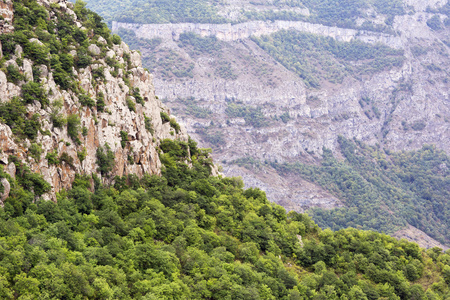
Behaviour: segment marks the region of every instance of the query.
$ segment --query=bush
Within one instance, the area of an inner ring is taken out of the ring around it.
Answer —
[[[435,15],[427,21],[427,25],[433,30],[437,31],[442,29],[442,23],[439,16],[437,15]]]
[[[80,94],[78,98],[81,105],[86,106],[90,108],[94,107],[96,104],[96,103],[90,96],[85,94]]]
[[[7,77],[7,81],[16,84],[20,81],[22,81],[25,79],[23,75],[21,74],[19,70],[15,65],[11,64],[9,64],[6,69],[7,69],[7,74],[6,72]]]
[[[104,67],[99,67],[96,69],[94,69],[91,71],[93,79],[96,80],[105,80],[104,69]]]
[[[135,102],[129,97],[127,97],[126,103],[128,108],[129,108],[130,111],[136,112]]]
[[[108,144],[105,144],[105,147],[100,147],[97,149],[96,156],[97,160],[98,170],[103,176],[108,175],[113,170],[114,166],[114,161],[115,157],[114,154]]]
[[[76,144],[80,144],[81,142],[78,137],[79,131],[80,119],[76,114],[72,114],[68,116],[67,121],[67,131],[69,136]]]
[[[106,105],[104,101],[104,96],[103,92],[99,92],[97,95],[97,102],[96,100],[97,109],[99,112],[103,112]]]
[[[87,155],[87,151],[85,147],[83,147],[83,150],[79,152],[77,152],[77,155],[81,163],[82,162],[83,162]]]
[[[112,35],[112,40],[113,44],[118,45],[122,44],[121,43],[121,39],[119,35],[115,34]]]
[[[175,118],[170,118],[170,125],[174,130],[175,128],[176,133],[179,133],[181,129],[179,124],[176,122]]]
[[[169,116],[166,112],[162,111],[160,113],[161,119],[163,124],[169,122],[170,122],[170,118]]]
[[[75,64],[77,68],[85,68],[90,65],[92,61],[92,57],[89,55],[88,54],[86,49],[80,49],[79,51],[78,49],[77,55],[74,61],[74,65]]]
[[[128,133],[124,131],[120,131],[121,140],[121,144],[122,148],[126,148],[125,147],[128,141]]]
[[[41,157],[42,152],[43,152],[41,144],[33,143],[32,143],[29,149],[29,151],[31,155],[35,160],[37,162],[39,162]]]
[[[44,89],[43,89],[39,83],[33,82],[28,82],[22,86],[22,95],[25,102],[29,104],[33,103],[35,100],[40,102],[44,109],[49,103],[49,102]]]
[[[133,97],[135,98],[136,102],[137,103],[141,104],[143,107],[145,104],[144,100],[140,94],[140,89],[138,88],[133,88]]]
[[[151,118],[146,116],[144,112],[144,121],[146,130],[148,130],[152,135],[154,134],[154,130],[152,125],[152,121]]]
[[[25,46],[23,50],[24,50],[25,56],[29,58],[34,61],[35,64],[40,65],[48,65],[49,63],[49,50],[46,46],[42,45],[40,45],[36,42],[29,42],[27,41],[24,46]]]
[[[63,163],[62,162],[66,163],[69,167],[74,168],[73,161],[74,163],[74,161],[73,157],[69,156],[67,152],[63,152],[60,157],[59,159],[59,163]]]
[[[56,148],[54,151],[48,152],[45,158],[47,159],[49,167],[51,165],[58,165],[59,163],[58,154]]]

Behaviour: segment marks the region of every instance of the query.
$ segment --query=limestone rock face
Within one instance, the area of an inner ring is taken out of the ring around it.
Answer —
[[[426,144],[433,144],[450,154],[450,84],[446,70],[450,68],[449,28],[433,31],[427,24],[427,20],[436,15],[443,20],[447,17],[436,12],[447,0],[403,0],[406,14],[394,18],[391,30],[383,32],[349,29],[297,21],[255,21],[233,24],[134,24],[113,22],[113,32],[122,28],[134,31],[139,38],[161,38],[161,45],[155,50],[148,51],[141,49],[143,56],[151,57],[153,61],[164,60],[164,56],[158,56],[157,51],[166,54],[169,50],[176,53],[179,59],[194,66],[191,77],[166,76],[167,70],[163,67],[155,66],[155,85],[158,96],[166,100],[187,127],[190,134],[204,146],[213,148],[216,161],[222,162],[225,176],[242,176],[247,186],[255,186],[265,190],[270,199],[283,204],[286,208],[301,211],[315,205],[327,208],[332,208],[340,205],[339,200],[323,193],[319,187],[313,188],[302,183],[302,179],[293,175],[286,177],[266,168],[270,163],[297,162],[318,163],[324,147],[339,153],[337,139],[339,135],[350,139],[355,138],[371,145],[379,144],[383,148],[397,151],[417,149]],[[300,77],[283,66],[248,37],[267,35],[284,29],[300,31],[347,42],[357,40],[374,45],[379,43],[404,51],[405,62],[402,66],[383,70],[372,75],[348,76],[340,83],[322,82],[320,89],[308,88]],[[212,35],[220,40],[220,54],[199,53],[192,54],[192,48],[180,46],[179,37],[183,32],[193,32],[203,37]],[[245,119],[240,117],[230,117],[226,112],[231,100],[245,107],[259,108],[268,122],[267,126],[255,127],[248,125]],[[228,7],[221,13],[229,17],[248,7],[261,11],[275,9],[268,4],[254,6],[247,0],[224,0],[219,7]],[[267,162],[264,168],[249,168],[237,167],[233,161],[249,158],[262,163]],[[235,78],[224,78],[216,75],[217,66],[227,63]],[[194,97],[195,108],[211,112],[207,118],[193,114],[188,99]],[[366,18],[383,25],[387,16],[368,11]],[[370,100],[370,104],[361,103],[362,98]],[[312,198],[305,195],[305,190],[311,191]],[[285,116],[285,122],[280,120],[281,115]]]
[[[13,2],[10,0],[6,0],[4,1],[0,1],[0,14],[3,18],[3,20],[0,20],[0,34],[5,33],[9,33],[14,31],[14,27],[12,25],[14,15],[13,8]]]
[[[101,52],[100,48],[96,45],[95,44],[91,44],[88,48],[88,50],[91,54],[95,55],[99,55]]]
[[[0,122],[0,161],[5,172],[15,177],[15,166],[8,160],[11,154],[29,166],[32,172],[40,173],[46,181],[50,183],[52,190],[42,198],[55,200],[55,193],[64,188],[70,188],[76,174],[90,175],[94,173],[101,177],[105,183],[111,183],[115,176],[134,174],[140,177],[144,174],[161,174],[161,164],[157,149],[162,139],[177,139],[188,142],[187,130],[182,126],[178,133],[167,123],[163,123],[159,114],[163,111],[170,114],[169,110],[156,98],[152,75],[143,69],[139,53],[130,50],[123,42],[121,45],[107,46],[107,56],[122,64],[127,64],[123,58],[127,54],[131,59],[131,64],[127,68],[127,72],[117,71],[105,62],[106,57],[102,58],[100,48],[92,43],[88,50],[97,56],[96,64],[74,71],[75,81],[78,81],[85,94],[95,101],[102,98],[105,104],[103,111],[81,105],[79,100],[80,94],[60,88],[55,82],[52,71],[45,66],[37,66],[40,70],[40,81],[47,93],[50,105],[43,107],[37,101],[27,106],[28,114],[40,114],[41,129],[35,141],[42,149],[40,159],[31,157],[29,151],[30,141],[16,139],[10,127]],[[60,128],[53,126],[50,116],[55,114],[64,118],[75,114],[79,119],[78,142],[68,136],[66,125]],[[24,82],[16,85],[7,81],[5,73],[0,70],[0,103],[10,101],[13,97],[21,95],[21,86]],[[114,169],[107,174],[100,174],[96,154],[100,147],[104,149],[109,148],[114,154]],[[24,73],[27,81],[33,80],[32,61],[24,58],[22,66],[18,66],[20,71]],[[54,150],[60,158],[63,153],[72,163],[62,162],[57,165],[51,165],[45,157]],[[135,103],[134,110],[128,107],[127,100],[135,101],[133,96],[136,91],[143,100],[143,104]],[[57,2],[68,11],[71,7],[70,3],[61,0]],[[122,133],[127,133],[127,140],[123,140]],[[146,129],[150,124],[152,131]],[[98,77],[94,78],[93,71]],[[41,1],[43,5],[49,4]]]
[[[350,41],[355,39],[374,44],[379,43],[383,43],[395,48],[401,48],[402,44],[396,39],[394,35],[382,33],[368,32],[367,31],[361,32],[357,30],[327,26],[319,24],[315,24],[299,21],[254,21],[236,24],[203,24],[188,23],[166,24],[145,24],[127,23],[112,21],[112,30],[117,31],[122,28],[134,31],[138,37],[149,39],[158,38],[168,39],[168,37],[178,39],[181,33],[188,32],[193,32],[202,36],[216,36],[219,40],[228,41],[234,41],[248,38],[252,36],[258,36],[270,34],[282,30],[287,30],[294,29],[300,31],[326,36],[332,37],[340,41]]]

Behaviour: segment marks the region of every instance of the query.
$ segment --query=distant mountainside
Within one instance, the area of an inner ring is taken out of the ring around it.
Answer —
[[[318,178],[277,166],[301,164],[314,166],[318,170],[324,162],[323,149],[329,149],[338,160],[349,157],[343,154],[339,137],[360,142],[386,152],[421,149],[425,145],[433,145],[449,154],[450,102],[447,94],[450,38],[448,29],[450,5],[447,1],[232,1],[198,1],[183,2],[161,1],[122,2],[120,10],[98,1],[88,1],[88,5],[104,15],[114,30],[134,49],[139,49],[143,54],[143,64],[154,74],[157,93],[164,102],[168,103],[200,144],[214,149],[214,157],[222,164],[224,175],[242,176],[247,186],[259,187],[266,191],[270,200],[281,203],[287,210],[308,211],[320,225],[337,229],[356,225],[392,233],[408,224],[416,227],[442,243],[449,244],[449,239],[434,231],[441,225],[442,233],[448,229],[447,216],[433,213],[442,210],[437,208],[407,213],[404,209],[413,203],[424,205],[430,201],[441,202],[439,195],[422,196],[436,189],[429,182],[413,192],[422,200],[412,201],[410,197],[397,196],[393,202],[381,190],[375,193],[380,200],[377,211],[386,217],[378,222],[371,222],[372,217],[355,222],[349,210],[339,209],[328,212],[319,210],[356,206],[353,197],[360,195],[342,193],[328,184],[322,184]],[[328,213],[346,215],[334,225],[319,216]],[[405,167],[432,171],[414,159]],[[442,164],[448,166],[448,157],[436,155],[434,168]],[[410,188],[403,184],[396,184],[400,194],[410,195]],[[438,173],[436,179],[448,183],[448,173]],[[361,201],[357,209],[372,210],[367,202]],[[371,182],[370,174],[358,171],[364,181]],[[448,194],[446,185],[439,185],[438,193]],[[389,181],[385,174],[380,177],[384,184],[390,185]],[[339,185],[339,178],[334,178],[334,184]],[[448,207],[448,199],[441,203]]]
[[[380,233],[352,228],[337,231],[323,230],[306,214],[286,210],[267,199],[264,192],[256,188],[245,189],[242,179],[218,176],[208,149],[200,149],[154,94],[151,75],[141,67],[139,53],[130,50],[119,36],[111,34],[99,15],[87,9],[82,1],[72,4],[64,0],[19,0],[1,2],[0,40],[0,299],[7,299],[266,299],[300,300],[305,299],[446,299],[450,297],[450,252],[437,247],[426,250],[413,243]],[[440,185],[449,186],[443,179],[448,175],[446,154],[429,145],[420,151],[396,154],[340,137],[338,141],[344,161],[335,158],[330,150],[324,149],[322,166],[296,163],[271,162],[272,171],[298,173],[312,182],[326,186],[337,196],[346,195],[356,203],[348,211],[360,219],[365,214],[355,214],[362,199],[368,198],[374,203],[363,228],[377,224],[403,227],[403,221],[416,218],[415,226],[428,225],[433,218],[438,222],[431,232],[440,238],[446,239],[445,221],[447,195]],[[234,114],[254,114],[246,120],[258,129],[267,121],[260,110],[242,108],[240,103],[232,102],[228,110]],[[339,213],[320,211],[314,216],[334,229],[347,221],[342,209]],[[413,215],[411,208],[399,199],[390,199],[394,206],[386,206],[388,197],[403,197],[416,202],[419,214]],[[409,225],[401,231],[405,235],[425,235]],[[258,167],[260,163],[250,157],[234,163],[246,165],[250,162]],[[186,103],[194,112],[211,116],[209,112]],[[373,217],[385,203],[384,212],[380,223]],[[386,56],[396,56],[397,52],[379,46],[377,51],[388,51]],[[403,213],[403,219],[387,217],[399,213]],[[369,174],[372,180],[364,182],[364,174]],[[422,185],[431,187],[425,194]]]

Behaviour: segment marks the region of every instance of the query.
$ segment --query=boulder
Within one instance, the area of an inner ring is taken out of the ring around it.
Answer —
[[[88,48],[88,50],[91,54],[96,55],[100,55],[101,51],[101,50],[97,45],[93,44],[91,44]]]
[[[2,178],[1,177],[0,182],[3,188],[2,190],[4,191],[0,192],[0,200],[2,206],[4,202],[8,197],[11,189],[11,188],[10,184],[6,178]]]

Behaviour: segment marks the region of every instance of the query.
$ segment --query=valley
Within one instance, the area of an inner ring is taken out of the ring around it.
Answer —
[[[446,27],[446,2],[430,0],[427,5],[413,1],[395,4],[398,10],[382,11],[379,6],[362,6],[352,15],[347,15],[345,6],[335,20],[316,7],[307,4],[290,7],[268,1],[254,3],[225,1],[212,7],[217,15],[226,18],[216,22],[185,23],[180,19],[144,24],[137,22],[125,22],[124,18],[109,18],[113,31],[119,33],[131,46],[143,53],[143,63],[155,76],[155,85],[158,97],[168,104],[189,133],[204,146],[213,148],[213,154],[226,176],[241,176],[247,185],[265,190],[269,198],[290,210],[305,211],[315,207],[330,209],[341,207],[350,200],[329,195],[330,191],[294,173],[281,173],[273,165],[291,163],[321,164],[323,149],[328,149],[343,159],[338,141],[339,136],[359,141],[386,151],[416,150],[425,145],[432,144],[449,153],[450,116],[448,91],[449,37]],[[438,28],[434,28],[430,20],[438,20]],[[268,10],[278,12],[263,17]]]

